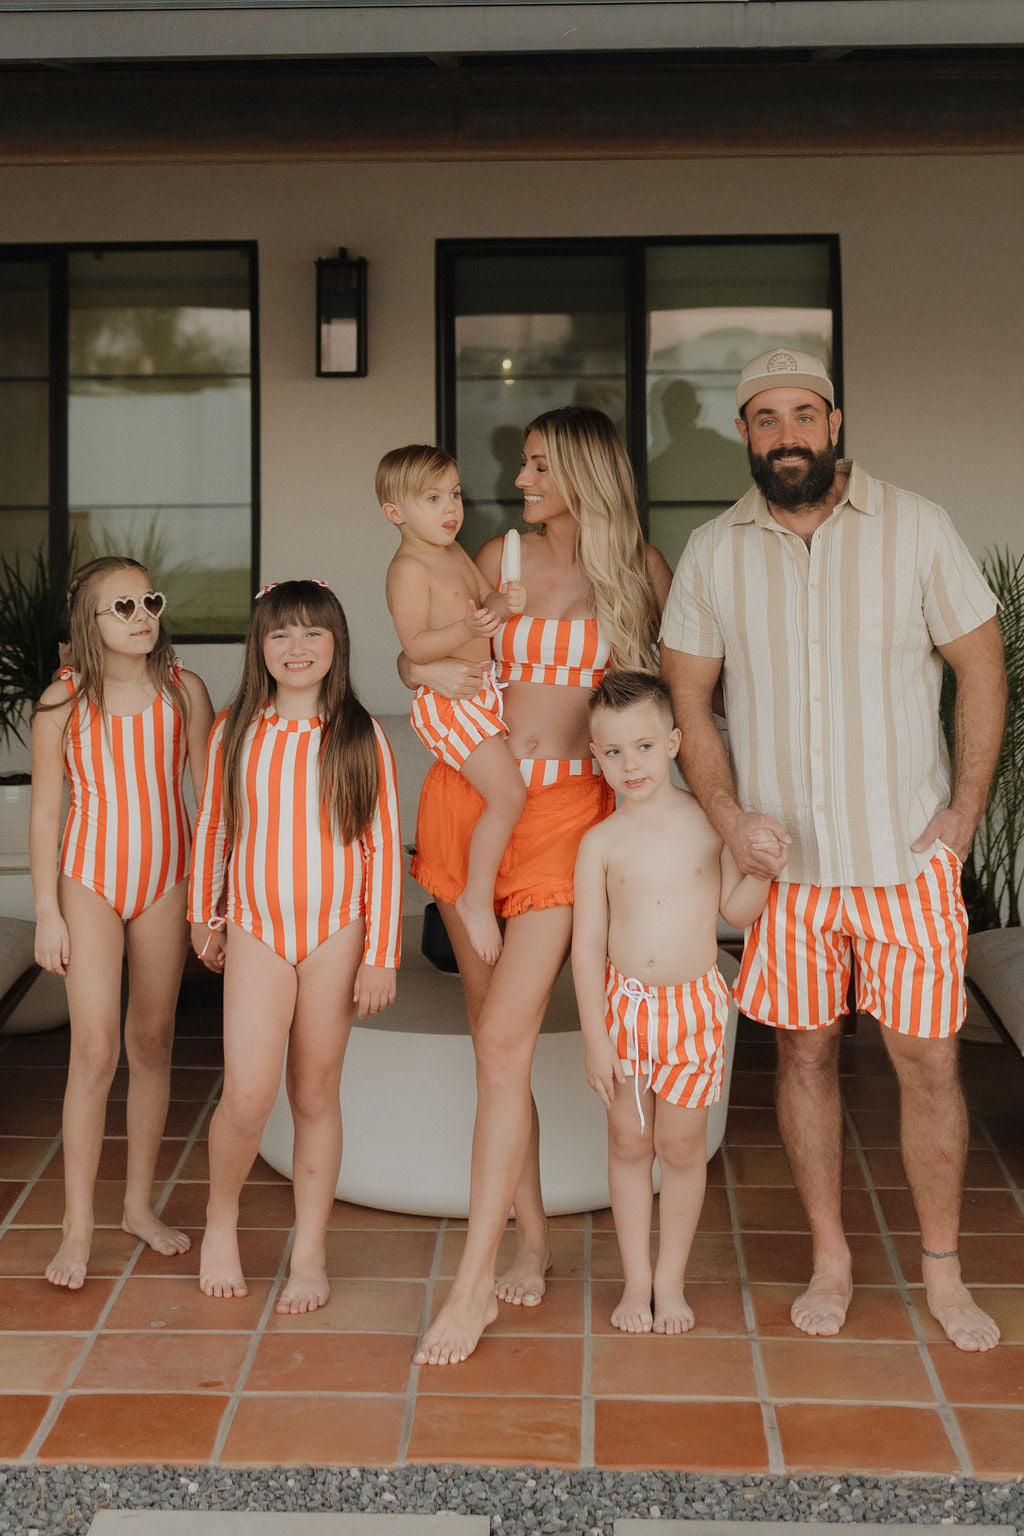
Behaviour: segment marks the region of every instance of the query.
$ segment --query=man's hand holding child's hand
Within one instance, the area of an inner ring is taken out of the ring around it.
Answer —
[[[765,826],[756,829],[750,839],[750,846],[758,853],[764,855],[778,865],[779,872],[784,869],[788,856],[786,850],[786,846],[774,830],[769,827]]]
[[[759,879],[777,880],[787,861],[786,846],[792,841],[785,828],[768,814],[755,812],[742,812],[736,818],[726,838],[736,863],[743,874]]]

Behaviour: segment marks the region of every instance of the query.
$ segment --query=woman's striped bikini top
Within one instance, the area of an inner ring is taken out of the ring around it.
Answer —
[[[498,684],[521,681],[563,686],[593,688],[599,684],[608,665],[610,649],[599,630],[596,618],[565,620],[543,619],[521,613],[500,625],[491,638]]]
[[[610,647],[599,629],[597,619],[545,619],[520,613],[498,626],[491,641],[498,684],[520,681],[563,686],[593,688],[600,683],[610,659]]]

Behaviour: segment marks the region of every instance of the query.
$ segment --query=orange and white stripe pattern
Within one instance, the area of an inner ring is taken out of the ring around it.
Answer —
[[[724,1032],[730,1005],[729,989],[716,966],[697,979],[674,986],[649,987],[634,978],[623,976],[609,959],[606,970],[606,1022],[612,1044],[628,1073],[632,1075],[642,1130],[645,1120],[640,1104],[640,1074],[646,1074],[645,1092],[649,1087],[666,1102],[690,1108],[703,1108],[720,1100],[724,1067]]]
[[[106,714],[82,697],[74,709],[67,735],[65,767],[72,798],[62,841],[60,867],[61,873],[101,895],[126,922],[132,920],[188,875],[189,824],[182,791],[187,745],[182,719],[162,694],[143,712],[126,716]],[[60,674],[72,698],[79,683],[76,675],[66,670]]]
[[[342,845],[332,827],[318,786],[321,720],[283,720],[269,707],[249,726],[242,763],[242,811],[236,843],[228,849],[223,812],[223,735],[226,712],[217,719],[209,744],[204,791],[194,839],[190,896],[190,921],[206,922],[218,915],[249,932],[295,966],[348,922],[365,919],[364,963],[379,968],[397,968],[400,955],[401,917],[401,845],[395,765],[390,746],[377,721],[372,721],[378,748],[379,794],[374,818],[356,844]]]
[[[411,723],[416,733],[436,758],[459,771],[476,747],[490,737],[508,735],[508,726],[503,722],[501,697],[489,679],[476,695],[466,700],[448,700],[429,688],[421,687],[416,691],[411,708]]]
[[[781,1028],[806,1030],[827,1027],[845,1012],[852,957],[856,962],[856,1007],[896,1032],[918,1038],[945,1038],[957,1032],[965,1017],[964,967],[968,924],[960,892],[960,860],[941,844],[924,871],[910,884],[873,887],[829,887],[783,882],[772,885],[767,905],[748,935],[735,992],[738,1008],[752,1019]]]
[[[586,759],[517,759],[517,766],[528,790],[538,790],[564,783],[569,779],[601,777],[600,766],[592,756]]]
[[[610,647],[600,632],[596,618],[566,620],[546,619],[520,614],[499,625],[491,640],[499,684],[521,681],[560,686],[592,688],[599,684],[609,663]]]

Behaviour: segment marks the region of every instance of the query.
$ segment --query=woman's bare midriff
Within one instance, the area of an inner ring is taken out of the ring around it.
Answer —
[[[504,719],[509,728],[508,746],[517,759],[577,759],[590,757],[590,736],[588,707],[590,689],[514,681],[503,692]]]

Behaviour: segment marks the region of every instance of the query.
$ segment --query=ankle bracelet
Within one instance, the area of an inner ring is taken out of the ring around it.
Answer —
[[[931,1259],[940,1260],[954,1258],[958,1257],[958,1248],[947,1252],[933,1252],[922,1246],[921,1251],[923,1256]]]

